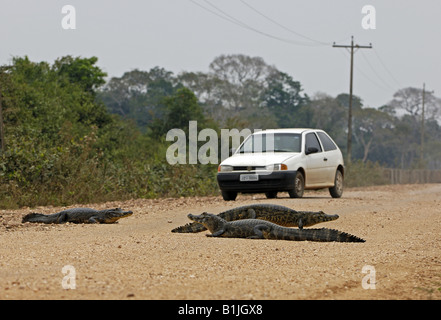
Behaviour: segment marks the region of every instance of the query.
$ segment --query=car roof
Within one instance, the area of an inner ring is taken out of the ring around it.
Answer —
[[[254,132],[253,134],[273,133],[293,133],[300,134],[306,131],[316,131],[314,130],[322,131],[318,129],[304,128],[282,128],[280,129],[270,129]]]

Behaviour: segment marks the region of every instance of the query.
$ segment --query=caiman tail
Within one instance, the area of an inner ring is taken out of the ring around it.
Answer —
[[[299,241],[303,241],[334,242],[365,242],[365,240],[351,234],[344,232],[338,230],[325,228],[311,229],[305,229],[301,230],[297,229],[280,228],[276,228],[273,232],[266,234],[264,228],[262,231],[265,238],[270,239],[286,240]]]
[[[54,223],[54,217],[50,215],[40,214],[42,213],[30,213],[26,215],[25,215],[22,220],[23,223],[27,222],[44,223]]]
[[[207,230],[202,224],[193,222],[191,223],[187,223],[186,225],[178,227],[172,230],[171,232],[176,233],[196,233],[201,232]]]

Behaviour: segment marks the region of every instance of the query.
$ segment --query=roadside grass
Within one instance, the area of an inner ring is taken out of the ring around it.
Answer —
[[[63,164],[55,165],[50,174],[40,180],[28,181],[0,180],[0,209],[16,209],[22,207],[30,207],[50,205],[57,206],[64,206],[81,203],[117,201],[139,198],[155,198],[205,196],[211,196],[220,194],[216,179],[217,165],[171,165],[159,159],[153,159],[148,162],[139,161],[114,163],[87,159],[62,159]],[[383,174],[383,168],[377,163],[356,161],[346,167],[345,178],[345,187],[359,187],[388,184],[387,180]]]

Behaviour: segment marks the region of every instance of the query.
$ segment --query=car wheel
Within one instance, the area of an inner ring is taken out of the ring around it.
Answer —
[[[231,191],[222,191],[222,196],[225,201],[235,201],[235,200],[237,196],[237,192]]]
[[[343,192],[343,175],[341,171],[339,170],[336,171],[334,186],[328,189],[330,193],[333,198],[339,198],[342,196]]]
[[[275,191],[269,191],[271,192],[267,192],[265,193],[266,197],[266,198],[271,199],[273,199],[277,197],[277,193],[279,192]]]
[[[290,198],[300,198],[303,196],[305,184],[305,180],[303,174],[297,170],[294,181],[295,179],[294,189],[288,191]]]

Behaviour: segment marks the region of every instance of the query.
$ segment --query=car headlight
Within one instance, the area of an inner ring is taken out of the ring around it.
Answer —
[[[219,165],[218,170],[218,172],[229,172],[233,171],[233,166],[225,165]]]
[[[288,168],[286,164],[271,164],[273,165],[268,165],[264,168],[269,171],[273,171],[288,170]]]

